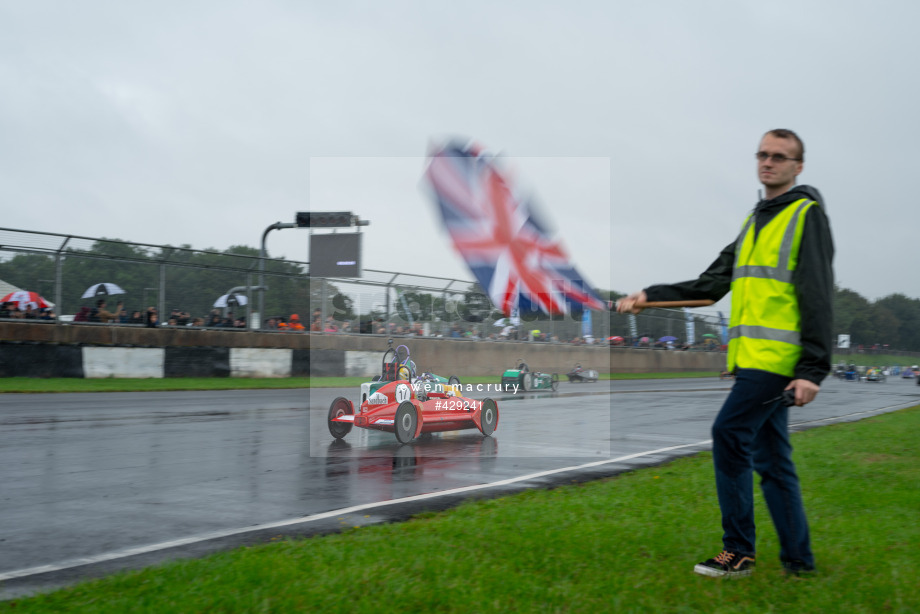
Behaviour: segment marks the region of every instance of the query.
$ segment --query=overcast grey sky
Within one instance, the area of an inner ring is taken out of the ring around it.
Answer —
[[[837,283],[873,299],[897,292],[920,298],[916,259],[918,136],[918,4],[880,1],[658,2],[115,2],[0,2],[0,226],[217,249],[239,244],[257,246],[263,229],[275,221],[293,221],[295,211],[350,209],[373,223],[365,231],[365,267],[472,279],[439,228],[419,181],[430,141],[458,134],[507,155],[558,227],[579,268],[594,285],[626,292],[654,283],[694,278],[734,236],[758,194],[753,155],[763,131],[781,126],[797,130],[807,145],[806,168],[799,180],[822,190],[835,236]],[[268,244],[271,255],[307,260],[307,231],[273,232]]]

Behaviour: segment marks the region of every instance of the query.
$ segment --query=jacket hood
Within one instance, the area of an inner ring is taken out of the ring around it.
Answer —
[[[804,185],[797,185],[788,191],[773,199],[769,200],[761,200],[755,209],[759,211],[777,206],[784,206],[802,198],[807,198],[811,200],[817,201],[820,206],[824,206],[823,198],[818,190],[812,186]]]

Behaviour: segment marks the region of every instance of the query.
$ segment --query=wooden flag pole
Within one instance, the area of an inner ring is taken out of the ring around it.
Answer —
[[[659,308],[699,307],[703,307],[712,305],[716,302],[708,299],[698,299],[696,300],[668,301],[638,302],[633,306],[638,309]],[[611,309],[615,310],[620,301],[611,304]]]
[[[715,301],[704,299],[697,300],[669,301],[637,302],[634,307],[643,309],[650,308],[665,308],[688,307],[703,307],[713,305]]]

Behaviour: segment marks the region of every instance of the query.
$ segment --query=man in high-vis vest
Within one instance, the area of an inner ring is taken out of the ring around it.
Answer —
[[[646,301],[679,301],[702,299],[717,301],[732,291],[729,335],[728,368],[736,374],[734,385],[712,427],[714,465],[723,532],[723,552],[695,566],[695,573],[717,577],[750,575],[756,561],[753,495],[753,471],[760,473],[763,493],[779,537],[781,562],[788,573],[798,574],[816,569],[788,431],[788,403],[802,407],[813,400],[830,369],[832,352],[833,242],[822,197],[816,189],[795,183],[804,166],[804,145],[794,131],[779,129],[765,133],[756,154],[758,178],[765,188],[765,197],[744,221],[739,234],[698,279],[675,284],[650,286],[619,301],[617,311],[638,313]]]

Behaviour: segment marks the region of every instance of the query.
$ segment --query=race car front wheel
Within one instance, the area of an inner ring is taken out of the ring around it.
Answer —
[[[558,373],[553,373],[552,376],[552,391],[555,391],[554,392],[558,390],[560,378]]]
[[[396,438],[402,444],[408,443],[415,439],[418,422],[418,413],[416,407],[411,402],[405,401],[398,406],[395,416],[394,422]]]
[[[346,436],[353,428],[353,423],[334,422],[333,419],[345,415],[349,415],[354,413],[352,405],[349,400],[343,397],[338,397],[331,404],[328,415],[328,427],[331,435],[336,439],[340,439]]]

